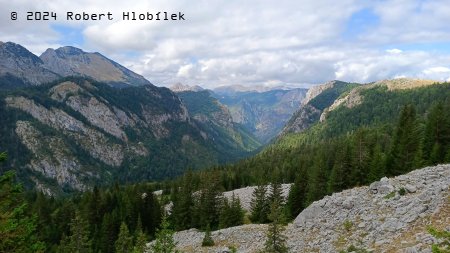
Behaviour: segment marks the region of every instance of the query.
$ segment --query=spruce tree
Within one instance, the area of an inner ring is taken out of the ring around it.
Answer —
[[[172,229],[170,229],[170,225],[167,219],[166,215],[164,215],[161,224],[160,229],[158,229],[156,235],[156,239],[154,243],[151,247],[151,252],[156,253],[171,253],[178,252],[178,251],[174,249],[176,248],[176,244],[173,238],[174,233]]]
[[[144,253],[146,248],[147,238],[145,234],[141,229],[137,232],[135,240],[135,244],[133,248],[133,253]]]
[[[330,177],[327,184],[327,188],[329,193],[338,192],[348,188],[352,185],[352,161],[350,147],[346,142],[340,142],[342,147],[337,150],[336,154],[336,158],[335,158],[333,167],[331,171]]]
[[[267,215],[270,209],[267,198],[266,197],[266,186],[264,185],[258,185],[254,190],[252,195],[251,206],[251,213],[250,220],[254,223],[267,223],[268,221],[268,217]]]
[[[393,176],[406,173],[414,169],[415,158],[419,147],[420,139],[420,133],[418,125],[416,118],[416,113],[414,107],[411,105],[405,105],[401,111],[400,117],[395,131],[394,139],[388,163],[388,171],[389,175]]]
[[[178,192],[173,198],[173,207],[171,216],[174,222],[175,230],[183,230],[191,227],[192,225],[193,208],[194,202],[192,195],[192,172],[188,171],[183,178],[182,185],[179,191],[176,185],[174,191]]]
[[[290,219],[294,219],[306,206],[305,207],[306,199],[306,195],[307,185],[308,181],[307,176],[304,170],[300,170],[302,171],[297,175],[293,185],[292,185],[289,193],[287,202],[286,207],[287,205],[287,212]]]
[[[127,226],[124,222],[122,222],[120,227],[120,231],[118,237],[118,238],[115,243],[115,246],[116,252],[127,253],[131,253],[133,248],[133,237],[131,236]]]
[[[22,187],[14,182],[15,175],[13,171],[9,171],[0,176],[0,252],[22,252],[26,253],[30,252],[44,252],[45,247],[43,243],[39,241],[36,235],[36,218],[26,215],[27,205],[23,193]],[[0,161],[6,161],[6,153],[0,153]]]
[[[442,103],[438,103],[431,108],[428,114],[425,130],[423,145],[423,154],[429,164],[436,164],[444,161],[445,159],[446,153],[450,147],[450,117],[449,106],[445,107]]]
[[[370,183],[376,181],[380,179],[385,175],[386,165],[386,156],[383,152],[381,146],[377,144],[374,149],[372,157],[369,166],[369,172],[367,181]]]
[[[71,235],[67,237],[65,242],[61,243],[64,245],[64,252],[81,253],[88,253],[92,252],[92,243],[89,237],[89,225],[85,219],[81,215],[79,211],[76,211],[75,216],[70,223],[70,231]]]
[[[231,200],[232,201],[228,201],[225,197],[223,200],[223,203],[221,209],[221,213],[219,219],[219,228],[225,228],[229,227],[236,226],[243,224],[244,212],[241,206],[239,198],[235,197],[233,193]]]
[[[270,210],[271,210],[269,217],[272,222],[269,225],[267,233],[267,238],[265,244],[265,248],[264,252],[271,253],[285,253],[289,251],[286,245],[286,237],[283,233],[285,229],[283,225],[285,221],[284,218],[282,208],[283,207],[279,206],[277,201],[272,202]]]
[[[204,238],[203,237],[202,243],[202,247],[208,247],[213,246],[215,245],[214,241],[211,236],[211,230],[209,225],[207,225]]]

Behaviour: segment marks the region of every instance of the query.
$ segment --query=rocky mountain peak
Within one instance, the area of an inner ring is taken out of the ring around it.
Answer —
[[[70,46],[67,46],[56,49],[47,49],[40,57],[46,68],[62,76],[86,76],[100,82],[104,82],[116,87],[150,85],[152,84],[142,76],[137,74],[117,63],[98,53],[93,53],[85,52],[78,48]]]
[[[64,46],[66,47],[61,47],[55,50],[55,52],[59,55],[77,55],[84,54],[86,53],[82,50],[78,48],[70,46]]]
[[[177,92],[192,91],[196,92],[204,90],[203,88],[197,85],[191,86],[183,84],[178,82],[170,87],[170,90],[174,91],[172,92]]]
[[[0,45],[1,54],[8,54],[9,56],[13,56],[28,59],[34,63],[42,63],[42,62],[39,58],[24,47],[18,44],[11,42],[2,43]]]
[[[57,74],[47,69],[43,65],[43,61],[38,57],[22,46],[11,42],[2,43],[0,45],[0,74],[1,88],[10,88],[29,85],[36,85],[47,82],[53,81],[59,77]]]

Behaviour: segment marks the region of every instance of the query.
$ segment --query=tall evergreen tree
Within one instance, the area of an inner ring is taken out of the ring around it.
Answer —
[[[386,166],[386,156],[383,152],[381,146],[377,144],[374,149],[372,157],[369,166],[369,172],[367,181],[369,182],[373,182],[378,180],[382,178],[385,174]]]
[[[192,187],[192,172],[189,171],[183,176],[182,185],[179,192],[177,185],[174,190],[178,193],[173,197],[173,207],[171,216],[174,222],[175,230],[183,230],[189,228],[193,225],[192,222],[192,215],[194,202],[192,196],[193,192]]]
[[[133,248],[133,237],[131,236],[127,226],[124,222],[122,222],[120,227],[120,231],[118,237],[118,238],[115,243],[115,246],[116,252],[125,253],[131,253]]]
[[[401,111],[400,117],[396,128],[395,133],[394,139],[388,163],[388,173],[393,176],[406,173],[414,169],[415,157],[416,157],[420,141],[420,130],[416,118],[416,114],[414,106],[410,105],[405,105]]]
[[[307,177],[310,179],[308,184],[307,195],[307,204],[311,203],[324,197],[327,193],[328,176],[326,164],[324,160],[322,155],[319,153],[315,156],[313,165],[311,169],[311,174]]]
[[[336,157],[334,163],[327,186],[328,192],[330,193],[334,192],[338,192],[348,188],[353,184],[352,175],[352,161],[350,147],[349,143],[343,142],[339,142],[340,146],[343,146],[336,151]]]
[[[270,206],[267,198],[266,195],[267,190],[265,185],[258,185],[254,190],[252,194],[252,199],[250,204],[251,206],[251,213],[250,220],[254,223],[267,223],[268,221],[268,213],[270,209]]]
[[[286,229],[283,227],[284,219],[282,209],[282,207],[278,205],[277,201],[272,202],[270,210],[271,210],[269,217],[272,222],[269,225],[267,233],[267,238],[265,244],[265,248],[264,252],[271,253],[287,253],[288,249],[286,245],[286,237],[282,232]]]
[[[345,185],[344,189],[357,185],[362,185],[366,184],[367,174],[367,169],[369,164],[370,154],[370,149],[368,137],[369,133],[366,128],[360,128],[355,132],[352,143],[353,149],[352,147],[353,154],[352,159],[352,163],[351,167],[352,171],[350,176],[352,180]],[[343,172],[348,175],[344,170]]]
[[[43,243],[39,241],[36,235],[36,218],[26,215],[27,204],[24,198],[22,187],[14,182],[15,175],[13,171],[9,171],[0,177],[0,252],[22,252],[26,253],[30,252],[44,252],[45,247]],[[0,161],[6,161],[6,153],[0,153]]]
[[[92,243],[89,237],[89,225],[85,219],[81,216],[80,212],[77,211],[74,218],[70,221],[70,231],[71,235],[64,239],[66,240],[62,242],[61,252],[84,253],[88,253],[92,252]]]
[[[429,111],[426,123],[423,145],[423,154],[425,158],[429,164],[436,164],[445,160],[446,154],[450,147],[450,106],[446,106],[442,103],[437,103]]]
[[[229,227],[236,226],[243,224],[244,212],[241,206],[239,198],[235,197],[233,193],[231,200],[232,201],[228,201],[225,197],[223,200],[223,203],[221,209],[221,213],[219,219],[219,228],[225,228]]]
[[[288,197],[287,203],[286,205],[288,210],[287,213],[290,219],[294,219],[305,207],[307,186],[308,182],[307,175],[304,170],[301,170],[299,174],[297,175],[295,180],[292,186],[291,187]]]
[[[174,233],[172,229],[170,229],[170,225],[167,219],[166,215],[164,215],[162,219],[161,226],[159,230],[158,228],[156,235],[156,239],[154,243],[151,247],[151,252],[154,253],[174,253],[179,251],[175,250],[176,244],[173,238]]]

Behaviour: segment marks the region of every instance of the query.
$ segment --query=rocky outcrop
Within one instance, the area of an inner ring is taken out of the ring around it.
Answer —
[[[256,188],[256,186],[251,186],[243,188],[237,189],[230,191],[224,192],[224,196],[230,201],[233,195],[238,198],[239,198],[242,208],[246,211],[250,211],[251,209],[251,205],[250,205],[253,193]],[[285,201],[287,199],[291,186],[291,184],[282,184],[282,195]],[[266,185],[267,193],[267,197],[272,191],[270,185]]]
[[[328,89],[333,88],[337,81],[333,80],[335,81],[330,81],[324,84],[314,86],[309,89],[308,90],[306,94],[305,98],[302,102],[303,105],[305,105],[309,103],[309,102],[320,94],[324,91]]]
[[[73,109],[81,114],[92,124],[104,130],[114,136],[125,141],[127,140],[126,133],[120,128],[136,124],[120,109],[110,107],[107,102],[101,102],[90,93],[73,82],[65,82],[50,89],[50,97],[60,102],[64,102]],[[116,114],[122,115],[120,119]],[[127,123],[131,125],[125,125],[120,123]]]
[[[352,245],[357,248],[371,252],[431,252],[431,244],[438,241],[426,231],[429,226],[442,230],[450,231],[450,165],[440,165],[414,171],[408,174],[389,179],[385,178],[368,186],[360,187],[333,194],[313,203],[299,214],[295,220],[286,227],[285,234],[288,238],[287,242],[290,252],[337,252],[348,249]],[[224,252],[229,246],[233,246],[240,252],[257,252],[263,248],[267,226],[254,224],[229,228],[213,232],[212,237],[217,245],[213,247],[201,247],[201,243],[204,233],[196,230],[192,230],[177,232],[174,237],[180,250],[184,252]]]
[[[39,131],[33,127],[31,123],[26,121],[17,121],[15,131],[20,138],[21,142],[30,150],[32,151],[33,157],[28,166],[34,171],[38,172],[45,176],[56,180],[58,184],[63,185],[67,184],[78,190],[86,190],[86,185],[79,179],[89,174],[87,174],[80,172],[81,167],[78,159],[71,155],[71,153],[61,138],[45,136]],[[48,194],[53,195],[52,191],[40,183],[35,179],[36,184]]]
[[[0,78],[2,85],[6,85],[6,88],[10,88],[19,86],[34,85],[53,81],[60,77],[59,75],[45,68],[44,62],[25,48],[20,45],[10,42],[2,43],[0,45]]]
[[[302,132],[307,129],[315,123],[320,119],[321,111],[316,108],[315,107],[308,104],[307,104],[305,105],[304,105],[294,114],[290,120],[286,125],[282,132],[282,134],[293,133],[297,133]]]
[[[87,126],[82,122],[76,119],[59,109],[53,108],[48,109],[41,105],[36,103],[32,100],[22,97],[7,97],[6,102],[8,106],[22,110],[32,115],[36,119],[49,126],[63,131],[77,140],[82,146],[87,151],[94,157],[111,166],[120,166],[124,157],[124,153],[123,149],[120,145],[112,143],[100,132]]]
[[[99,53],[87,53],[78,48],[66,46],[56,49],[47,49],[40,57],[46,68],[62,76],[80,76],[93,78],[94,80],[107,83],[113,86],[120,86],[118,87],[133,85],[131,86],[150,85],[150,82],[143,77],[133,72],[119,64],[107,58]]]

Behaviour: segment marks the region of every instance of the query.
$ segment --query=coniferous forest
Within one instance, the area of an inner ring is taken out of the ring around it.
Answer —
[[[271,231],[279,234],[281,228],[276,224],[284,224],[293,219],[312,202],[332,193],[357,186],[366,185],[385,176],[395,176],[426,166],[450,162],[450,104],[449,83],[425,88],[394,92],[388,92],[380,88],[369,89],[364,94],[364,103],[351,109],[341,108],[330,113],[326,121],[315,125],[305,132],[281,137],[256,156],[231,164],[198,171],[189,170],[182,176],[172,180],[95,188],[83,193],[75,193],[69,196],[47,196],[39,192],[25,191],[16,180],[13,172],[8,172],[1,176],[0,221],[0,252],[143,252],[145,243],[158,237],[163,238],[175,231],[195,228],[208,231],[249,223],[271,223]],[[253,193],[250,213],[244,213],[238,198],[225,199],[221,192],[252,185],[259,185]],[[285,201],[281,196],[280,183],[293,183],[288,197]],[[0,160],[4,163],[8,154],[2,153]],[[161,195],[152,193],[161,189]]]

